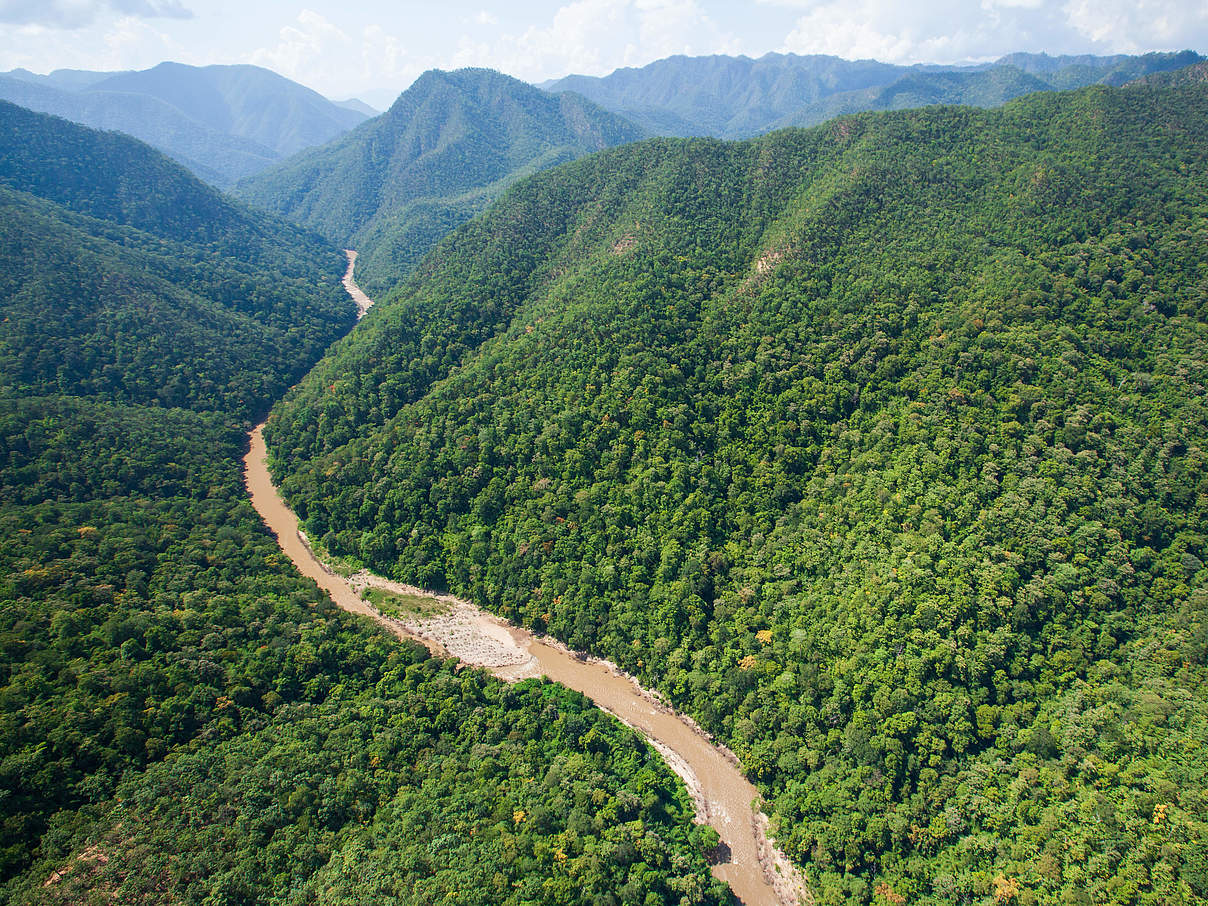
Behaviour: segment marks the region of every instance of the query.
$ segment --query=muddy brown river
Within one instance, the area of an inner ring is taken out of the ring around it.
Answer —
[[[715,827],[725,845],[713,870],[746,906],[793,906],[813,903],[801,874],[780,854],[766,833],[766,820],[756,806],[759,794],[741,773],[734,755],[710,741],[701,730],[608,662],[583,656],[457,599],[439,595],[439,616],[402,619],[388,618],[363,599],[361,592],[367,585],[421,596],[431,594],[364,572],[348,577],[337,574],[317,558],[299,528],[298,520],[277,491],[267,467],[267,453],[261,424],[249,436],[250,448],[245,460],[245,480],[253,505],[276,536],[282,550],[302,573],[312,579],[344,610],[370,618],[399,637],[418,640],[440,656],[454,656],[471,665],[482,667],[508,682],[539,674],[580,692],[647,738],[685,783],[695,803],[698,819]],[[353,252],[345,285],[352,285]]]

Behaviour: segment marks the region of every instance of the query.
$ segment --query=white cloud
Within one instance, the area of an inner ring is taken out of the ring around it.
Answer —
[[[323,69],[331,65],[331,61],[348,58],[347,52],[353,48],[353,42],[341,29],[319,14],[309,9],[303,9],[299,14],[295,22],[280,29],[277,45],[256,50],[251,55],[251,62],[274,70],[290,78],[298,79],[305,74],[314,75],[316,68]]]
[[[1118,52],[1140,52],[1154,46],[1183,49],[1188,47],[1203,50],[1208,42],[1208,10],[1202,2],[1160,2],[1156,0],[1094,0],[1070,0],[1063,8],[1066,20],[1072,29],[1095,43],[1109,46]]]
[[[34,25],[62,29],[81,29],[108,15],[117,14],[142,18],[156,18],[161,17],[182,19],[193,18],[193,12],[177,0],[0,0],[0,22],[21,25]]]
[[[339,98],[354,95],[371,96],[375,104],[388,103],[421,71],[401,39],[378,24],[370,24],[351,34],[314,10],[304,9],[292,23],[280,29],[275,44],[252,51],[248,58],[251,63],[263,66],[304,84],[313,86],[328,96]]]
[[[1208,42],[1208,18],[1201,0],[983,0],[977,4],[956,0],[935,0],[927,4],[902,4],[893,0],[761,0],[763,3],[802,10],[782,49],[800,53],[825,53],[848,58],[874,58],[888,62],[950,62],[992,58],[1017,50],[1063,53],[1093,52],[1097,53],[1136,52],[1154,48],[1175,49],[1202,47]]]
[[[453,59],[454,65],[476,65],[496,68],[521,78],[537,81],[573,73],[604,74],[622,66],[641,65],[672,54],[701,54],[733,51],[734,43],[704,11],[699,0],[574,0],[559,7],[548,21],[528,26],[520,31],[495,35],[489,42],[462,36]]]

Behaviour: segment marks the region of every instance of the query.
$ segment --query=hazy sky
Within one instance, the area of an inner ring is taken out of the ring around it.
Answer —
[[[754,57],[770,51],[822,53],[895,62],[988,60],[1013,50],[1104,53],[1186,49],[1208,51],[1208,0],[867,0],[755,0],[745,3],[716,0],[532,0],[422,3],[403,0],[312,0],[302,3],[279,0],[0,0],[0,71],[21,67],[44,73],[54,68],[142,69],[167,59],[194,64],[248,62],[266,66],[338,100],[355,95],[383,109],[425,69],[485,65],[533,82],[570,73],[604,74],[622,66],[641,65],[671,54],[745,53]]]

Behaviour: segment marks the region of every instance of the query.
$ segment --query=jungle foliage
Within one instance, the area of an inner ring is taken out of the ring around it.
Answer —
[[[460,891],[466,902],[725,902],[728,892],[710,878],[685,792],[658,756],[628,730],[561,688],[532,682],[513,688],[437,660],[340,611],[286,561],[245,496],[240,466],[250,423],[352,322],[353,306],[339,285],[343,257],[315,236],[232,203],[138,142],[0,105],[5,141],[0,158],[0,491],[0,903],[367,902],[391,884],[400,901],[419,903]]]
[[[655,686],[731,744],[775,811],[779,838],[809,873],[819,902],[1173,903],[1208,899],[1206,497],[1208,303],[1208,94],[1196,84],[1034,95],[990,112],[955,107],[855,117],[738,144],[664,139],[604,152],[526,181],[447,240],[274,410],[267,433],[277,472],[310,531],[330,549],[400,578],[457,591],[500,613],[614,660]]]

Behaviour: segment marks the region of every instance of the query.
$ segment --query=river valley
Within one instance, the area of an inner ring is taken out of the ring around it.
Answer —
[[[643,734],[683,780],[694,801],[698,820],[714,826],[723,842],[713,868],[746,906],[794,906],[813,903],[803,877],[776,848],[767,833],[767,820],[758,808],[759,793],[742,774],[734,754],[712,742],[701,729],[608,662],[571,651],[559,643],[513,625],[465,601],[397,583],[364,571],[345,577],[320,560],[300,530],[298,520],[271,480],[262,423],[250,432],[244,479],[254,506],[298,570],[315,581],[343,610],[371,618],[397,636],[423,642],[435,655],[455,657],[470,666],[484,668],[506,682],[544,675],[589,697],[595,704]],[[385,615],[366,598],[370,589],[432,601],[434,608],[396,617]],[[351,279],[356,254],[351,252],[345,283],[362,316],[371,304]]]

